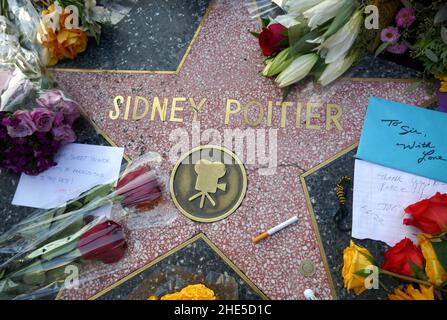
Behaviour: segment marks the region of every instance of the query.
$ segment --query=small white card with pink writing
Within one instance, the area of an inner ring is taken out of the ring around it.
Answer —
[[[59,151],[55,158],[57,165],[36,176],[21,175],[12,203],[14,205],[46,209],[57,207],[95,186],[112,182],[117,180],[119,176],[124,150],[123,148],[82,144],[73,143],[65,146]]]

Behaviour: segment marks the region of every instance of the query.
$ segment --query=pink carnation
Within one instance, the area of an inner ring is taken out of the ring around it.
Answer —
[[[388,28],[384,28],[381,33],[381,38],[382,42],[393,43],[395,43],[399,41],[400,37],[399,31],[394,27],[386,27]]]
[[[407,51],[408,47],[403,43],[397,43],[399,44],[394,44],[390,45],[387,47],[387,51],[394,54],[403,54]]]
[[[400,9],[395,18],[397,26],[403,28],[407,28],[413,24],[415,20],[415,9],[413,8],[404,8]]]

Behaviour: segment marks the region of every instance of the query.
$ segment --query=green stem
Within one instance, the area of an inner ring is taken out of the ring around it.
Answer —
[[[411,277],[405,276],[398,274],[385,270],[379,268],[379,272],[382,274],[384,274],[393,277],[403,280],[411,282],[414,282],[419,284],[423,284],[427,286],[433,286],[430,282],[418,279]]]

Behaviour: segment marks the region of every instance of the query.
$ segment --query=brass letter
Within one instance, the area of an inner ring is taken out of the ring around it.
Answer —
[[[244,118],[246,124],[252,127],[254,127],[259,126],[262,122],[264,118],[264,111],[263,107],[261,103],[255,100],[253,100],[249,102],[244,106],[243,114]],[[252,122],[248,115],[249,107],[253,105],[256,106],[257,106],[259,110],[259,114],[257,119],[256,122]]]
[[[330,130],[331,128],[331,122],[333,122],[339,131],[343,131],[343,128],[340,123],[339,120],[342,115],[343,112],[342,107],[336,104],[327,104],[326,121],[326,130]],[[333,116],[332,111],[334,108],[336,112]]]
[[[319,104],[317,103],[309,103],[307,104],[306,117],[306,129],[319,130],[321,130],[321,127],[317,125],[312,125],[311,122],[312,119],[320,118],[320,114],[318,112],[317,114],[313,113],[313,110],[314,108],[319,106]]]
[[[183,122],[183,118],[176,118],[175,114],[177,110],[178,111],[183,111],[183,107],[177,107],[177,102],[183,102],[187,100],[186,98],[182,97],[174,97],[172,101],[171,109],[170,120],[172,122]]]
[[[116,120],[119,118],[120,112],[120,111],[118,103],[122,104],[124,101],[124,97],[122,96],[116,96],[114,99],[113,103],[116,114],[114,116],[113,111],[109,111],[109,118],[112,120]]]
[[[189,98],[190,103],[193,109],[193,121],[196,122],[197,122],[198,114],[201,108],[204,104],[206,102],[206,98],[202,98],[198,105],[193,98]]]
[[[159,116],[161,120],[162,121],[166,121],[166,117],[168,104],[168,99],[166,98],[164,98],[163,103],[163,107],[161,107],[160,101],[158,97],[154,97],[153,102],[151,114],[151,121],[154,121],[155,117],[155,112],[158,111]]]
[[[132,119],[135,120],[139,120],[144,118],[148,112],[149,110],[149,104],[148,100],[145,97],[137,96],[135,98],[133,113]],[[137,113],[140,101],[143,101],[145,105],[145,107],[144,112],[140,115],[138,117]]]

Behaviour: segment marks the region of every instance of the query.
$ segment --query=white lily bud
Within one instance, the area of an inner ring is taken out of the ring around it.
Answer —
[[[333,35],[323,42],[319,49],[327,48],[328,50],[325,60],[326,63],[331,63],[343,58],[346,54],[351,48],[358,36],[360,29],[362,25],[363,19],[362,11],[358,10],[360,11],[355,12],[348,22],[338,31]]]
[[[287,0],[284,6],[285,11],[291,14],[301,14],[305,11],[315,6],[323,1],[324,0]]]
[[[324,0],[324,1],[309,9],[303,12],[304,17],[308,19],[308,25],[312,30],[328,21],[336,16],[337,13],[344,3],[344,1],[340,0]]]
[[[287,68],[283,70],[275,80],[279,87],[283,88],[301,80],[307,76],[312,69],[316,62],[318,61],[319,57],[316,53],[311,53],[309,54],[303,55],[295,59]]]
[[[325,69],[318,80],[318,82],[323,86],[325,86],[337,79],[349,69],[356,60],[356,55],[352,54],[344,59],[340,59],[327,65]]]

